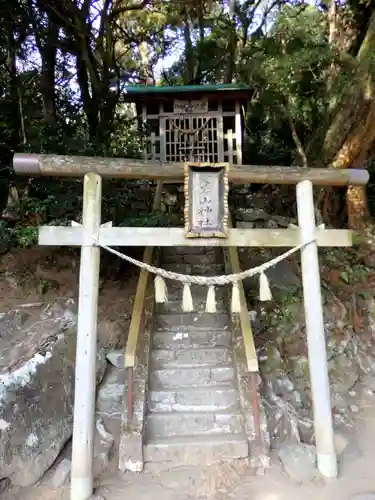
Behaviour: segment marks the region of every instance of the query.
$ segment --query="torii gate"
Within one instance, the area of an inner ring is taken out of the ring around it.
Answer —
[[[331,478],[337,476],[337,461],[335,452],[323,317],[317,246],[334,247],[352,245],[351,231],[345,230],[327,230],[315,224],[313,184],[334,186],[365,185],[369,178],[368,171],[362,170],[308,169],[300,167],[272,167],[237,165],[227,171],[225,165],[187,165],[184,169],[182,164],[168,164],[122,159],[16,154],[13,161],[16,174],[80,177],[84,176],[82,225],[74,224],[70,227],[42,226],[39,230],[39,245],[81,246],[76,364],[71,487],[71,500],[88,500],[93,492],[93,475],[92,470],[96,378],[95,373],[97,330],[97,313],[100,246],[157,246],[292,247],[305,244],[301,249],[302,277],[313,407],[318,468],[323,475]],[[114,227],[109,223],[101,225],[101,177],[159,180],[182,180],[185,174],[185,190],[185,228],[133,228]],[[298,228],[280,230],[264,229],[234,229],[227,226],[228,207],[225,192],[228,181],[244,183],[297,184]],[[211,217],[202,222],[202,205],[197,196],[204,177],[199,172],[208,173],[214,187],[210,194],[214,209]]]

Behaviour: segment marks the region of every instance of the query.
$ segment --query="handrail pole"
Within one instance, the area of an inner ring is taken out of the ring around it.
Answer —
[[[135,363],[136,351],[138,343],[144,302],[146,293],[149,275],[148,271],[142,269],[139,276],[129,329],[128,340],[125,349],[124,362],[124,366],[128,373],[127,410],[127,416],[128,422],[131,422],[133,418],[133,374]],[[157,210],[160,206],[163,185],[162,181],[158,181],[154,197],[152,211]],[[152,261],[154,247],[148,247],[144,249],[143,262],[151,265]]]
[[[254,429],[257,441],[262,444],[261,428],[260,415],[259,400],[257,392],[257,375],[259,372],[259,367],[254,340],[252,328],[248,313],[246,298],[244,290],[243,283],[239,281],[240,305],[239,321],[244,345],[247,369],[249,374],[249,381],[251,397],[251,402],[253,417]],[[241,272],[237,248],[235,247],[229,247],[229,258],[233,274]],[[230,214],[229,213],[228,222],[228,227],[232,228],[233,226]]]

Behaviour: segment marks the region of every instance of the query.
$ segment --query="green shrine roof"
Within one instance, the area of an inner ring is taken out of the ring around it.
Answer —
[[[232,83],[228,84],[204,85],[188,85],[168,86],[146,85],[130,85],[124,87],[125,100],[129,100],[149,96],[171,97],[177,94],[194,94],[217,93],[225,92],[232,93],[236,93],[240,92],[244,93],[248,93],[252,91],[250,87],[244,84],[237,84]]]

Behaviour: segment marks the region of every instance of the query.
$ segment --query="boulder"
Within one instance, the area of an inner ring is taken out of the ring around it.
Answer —
[[[299,483],[310,481],[316,476],[317,472],[316,465],[316,450],[314,446],[300,443],[301,444],[288,444],[282,445],[278,453],[280,459],[287,474],[294,480]]]
[[[104,426],[101,418],[96,418],[94,435],[93,466],[93,474],[95,478],[108,468],[114,443],[114,437],[109,433],[107,431]],[[70,459],[64,458],[61,462],[56,465],[51,480],[51,484],[54,489],[57,489],[68,483],[70,480],[72,463]]]
[[[71,472],[71,461],[68,459],[63,459],[58,465],[55,470],[52,479],[52,485],[54,489],[56,489],[64,485],[67,481],[70,476]]]
[[[31,315],[22,311],[11,311],[0,316],[0,479],[7,477],[15,484],[21,486],[28,486],[36,483],[53,463],[72,434],[73,421],[74,371],[76,343],[76,316],[67,305],[56,302],[48,307],[41,313]],[[104,353],[98,351],[97,382],[102,379],[106,366]]]
[[[328,364],[329,374],[332,386],[332,391],[336,391],[338,394],[347,395],[350,390],[355,385],[359,378],[360,373],[357,364],[344,353],[343,353],[330,359]]]

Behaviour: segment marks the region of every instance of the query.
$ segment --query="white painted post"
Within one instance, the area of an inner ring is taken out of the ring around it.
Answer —
[[[92,471],[93,455],[94,420],[96,385],[97,316],[100,256],[100,248],[94,245],[98,237],[101,218],[101,177],[94,173],[87,173],[84,178],[83,211],[83,227],[84,239],[81,251],[80,271],[77,339],[75,373],[75,387],[72,460],[71,483],[71,500],[87,500],[93,495],[93,475]]]
[[[317,245],[315,241],[301,249],[301,258],[305,316],[307,335],[309,366],[313,404],[314,426],[316,443],[318,468],[322,475],[329,478],[337,478],[337,462],[335,450],[329,380],[326,349],[320,279]],[[313,192],[313,185],[308,179],[297,184],[297,195],[298,217],[302,243],[314,238],[316,231]]]

